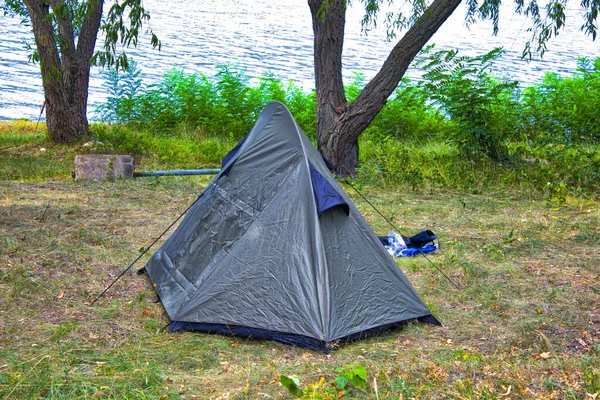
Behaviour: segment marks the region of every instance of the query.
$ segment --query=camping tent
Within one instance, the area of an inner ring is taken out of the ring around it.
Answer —
[[[282,103],[271,103],[265,107],[250,133],[223,158],[221,171],[201,194],[177,229],[147,263],[145,268],[171,320],[170,331],[191,330],[269,339],[326,351],[338,343],[364,337],[414,319],[439,324],[329,171],[324,160],[295,122],[288,109]]]

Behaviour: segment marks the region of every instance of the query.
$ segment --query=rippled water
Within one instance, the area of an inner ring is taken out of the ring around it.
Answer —
[[[141,68],[146,85],[160,80],[164,72],[171,68],[181,68],[188,72],[199,71],[211,76],[215,71],[215,65],[236,63],[246,69],[249,76],[260,76],[269,70],[282,80],[293,80],[306,89],[313,88],[312,41],[312,29],[309,10],[305,0],[287,0],[276,2],[264,0],[232,0],[224,2],[191,2],[187,0],[145,0],[144,4],[153,16],[150,25],[162,41],[162,51],[152,50],[146,37],[140,39],[140,47],[129,51]],[[469,55],[481,54],[499,46],[504,46],[507,53],[496,67],[502,73],[526,83],[538,80],[546,70],[568,75],[576,69],[576,56],[585,55],[591,57],[600,56],[600,41],[595,42],[578,31],[583,21],[578,10],[571,10],[568,15],[567,29],[551,42],[544,59],[527,63],[519,58],[529,35],[523,27],[523,19],[512,14],[510,7],[506,7],[501,18],[500,34],[496,37],[491,36],[491,23],[478,23],[469,30],[464,25],[464,11],[457,11],[432,39],[438,48],[456,48]],[[29,63],[24,43],[31,40],[29,29],[19,24],[18,20],[0,14],[0,119],[24,118],[37,119],[43,96],[38,66]],[[349,10],[347,23],[344,54],[344,75],[347,80],[354,71],[362,71],[368,78],[373,76],[386,58],[393,44],[386,41],[383,29],[371,31],[367,37],[361,34],[360,23],[363,12],[356,1],[357,6]],[[90,104],[104,100],[105,95],[99,70],[93,68],[90,91]],[[417,76],[417,71],[409,71],[409,76]]]

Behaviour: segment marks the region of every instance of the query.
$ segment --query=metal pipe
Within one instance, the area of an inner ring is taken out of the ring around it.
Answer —
[[[218,169],[195,169],[191,170],[168,170],[152,171],[148,171],[134,172],[133,175],[135,177],[158,176],[179,176],[202,175],[213,175],[217,174],[222,170]]]

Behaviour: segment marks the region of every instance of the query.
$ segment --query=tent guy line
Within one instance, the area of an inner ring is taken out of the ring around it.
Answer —
[[[105,288],[103,292],[96,296],[90,304],[92,307],[96,302],[99,299],[108,292],[112,286],[132,268],[170,229],[196,204],[202,195],[201,193],[197,199],[170,224],[150,245],[124,270],[118,275],[110,285]]]
[[[397,233],[401,231],[381,212],[346,178],[343,178],[344,182],[347,184],[365,201],[390,225]],[[422,254],[429,263],[439,272],[458,290],[462,289],[462,287],[451,279],[448,275],[429,258],[426,254]],[[438,240],[438,247],[439,245],[439,238]]]

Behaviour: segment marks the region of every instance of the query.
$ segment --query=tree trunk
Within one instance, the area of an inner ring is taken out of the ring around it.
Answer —
[[[79,33],[77,48],[75,46],[75,32],[69,18],[65,12],[63,0],[24,0],[30,16],[40,60],[40,65],[46,104],[46,123],[51,140],[62,143],[70,142],[88,134],[87,108],[90,68],[90,64],[102,15],[103,0],[88,0],[88,9]],[[57,33],[54,32],[50,15],[50,6],[56,16]]]
[[[345,0],[308,0],[313,22],[314,42],[315,81],[317,100],[317,139],[319,151],[336,166],[340,174],[345,176],[355,174],[358,163],[358,138],[384,106],[388,97],[392,94],[413,59],[439,28],[456,9],[462,0],[435,0],[395,46],[380,70],[351,104],[347,102],[344,91],[342,76],[342,55],[345,19]]]

